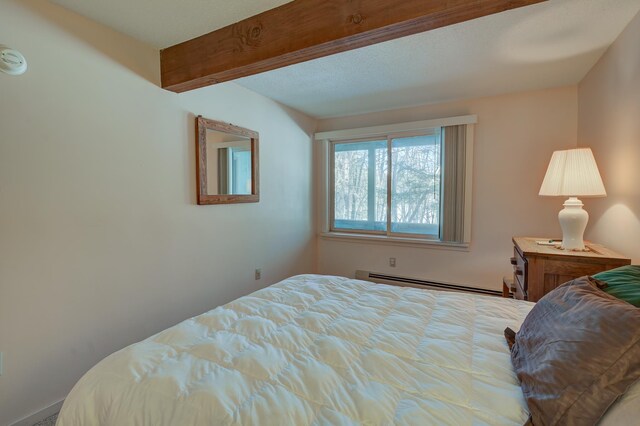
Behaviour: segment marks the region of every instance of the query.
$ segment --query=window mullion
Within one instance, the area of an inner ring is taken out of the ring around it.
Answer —
[[[443,232],[443,224],[446,219],[443,208],[444,190],[444,171],[445,167],[444,152],[444,127],[440,128],[438,137],[439,155],[439,183],[438,192],[439,190],[438,199],[438,232],[437,239],[440,240],[442,239]]]
[[[328,229],[333,230],[335,226],[335,143],[331,142],[329,144],[329,183],[328,185],[329,189],[328,193],[329,203],[329,224]]]
[[[368,148],[368,183],[367,188],[368,198],[367,203],[368,211],[367,218],[373,230],[375,230],[375,148]]]
[[[386,233],[388,237],[391,233],[391,209],[392,195],[391,191],[392,179],[392,141],[391,137],[387,137],[387,157],[388,161],[387,170],[387,219]]]

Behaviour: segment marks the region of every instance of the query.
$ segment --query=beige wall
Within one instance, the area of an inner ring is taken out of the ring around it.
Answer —
[[[232,83],[178,95],[157,88],[158,51],[41,0],[0,1],[0,42],[22,50],[31,68],[20,78],[0,74],[0,351],[4,352],[4,373],[0,378],[0,425],[10,424],[63,398],[81,375],[105,355],[174,324],[292,274],[314,271],[315,255],[311,176],[312,160],[310,136],[315,129],[315,121]],[[257,204],[221,206],[196,206],[195,190],[194,113],[259,131],[261,146],[261,201]],[[254,282],[253,270],[262,267],[263,280]]]
[[[357,243],[319,239],[319,271],[323,273],[353,276],[356,269],[362,269],[494,289],[501,289],[502,276],[512,273],[508,258],[512,255],[511,236],[518,235],[559,237],[561,233],[556,215],[562,207],[562,199],[544,198],[537,195],[553,150],[576,147],[577,111],[577,87],[555,89],[411,108],[387,112],[319,121],[319,130],[325,131],[471,114],[479,115],[475,135],[472,234],[471,249],[466,252],[435,249]],[[388,267],[388,257],[397,258],[397,268]]]
[[[606,245],[633,259],[634,264],[640,263],[640,43],[640,16],[638,14],[579,85],[579,119],[578,142],[580,146],[591,147],[599,166],[608,196],[601,199],[587,200],[587,207],[591,217],[586,236],[592,240]]]

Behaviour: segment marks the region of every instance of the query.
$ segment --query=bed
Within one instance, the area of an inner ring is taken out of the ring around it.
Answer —
[[[534,303],[496,297],[390,286],[332,276],[300,275],[283,281],[188,320],[108,356],[83,376],[68,396],[59,417],[57,425],[337,425],[380,424],[523,425],[530,415],[511,362],[509,350],[502,332],[507,326],[517,330]]]

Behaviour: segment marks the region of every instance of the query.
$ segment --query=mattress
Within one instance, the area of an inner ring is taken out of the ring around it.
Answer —
[[[381,285],[334,276],[300,275],[283,281],[188,320],[109,356],[85,374],[67,397],[58,420],[58,426],[83,425],[392,425],[523,425],[529,413],[514,372],[503,333],[505,326],[517,329],[534,304],[505,298]]]

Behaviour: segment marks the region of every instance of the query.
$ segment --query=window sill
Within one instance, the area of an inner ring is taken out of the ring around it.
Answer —
[[[458,243],[444,242],[436,240],[421,239],[415,238],[392,237],[381,235],[374,235],[351,233],[329,232],[322,232],[319,237],[325,240],[332,240],[352,242],[358,242],[372,244],[393,245],[437,249],[469,252],[469,243]]]

